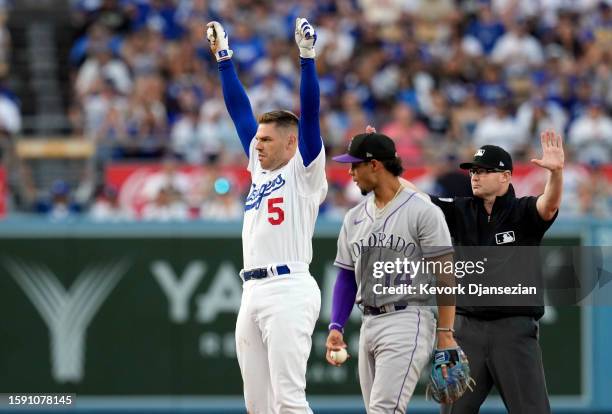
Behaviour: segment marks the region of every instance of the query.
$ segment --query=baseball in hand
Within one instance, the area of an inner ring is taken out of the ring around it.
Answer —
[[[347,360],[348,356],[346,349],[342,348],[341,350],[337,351],[331,351],[330,354],[331,359],[337,363],[341,364],[345,362]]]

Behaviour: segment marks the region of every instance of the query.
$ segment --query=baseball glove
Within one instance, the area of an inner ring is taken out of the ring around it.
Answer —
[[[466,355],[460,347],[455,348],[435,350],[433,355],[432,370],[429,383],[426,390],[426,398],[432,398],[439,403],[448,404],[452,403],[461,397],[468,389],[472,390],[472,386],[476,383],[470,376],[469,364]]]

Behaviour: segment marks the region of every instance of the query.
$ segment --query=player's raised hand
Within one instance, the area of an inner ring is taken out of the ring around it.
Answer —
[[[295,40],[299,48],[300,52],[300,57],[305,58],[314,58],[316,55],[314,47],[317,39],[317,35],[314,29],[307,20],[308,19],[298,17],[296,20],[295,33]]]
[[[341,366],[343,363],[339,363],[332,359],[331,354],[332,351],[339,351],[342,349],[346,349],[347,345],[343,340],[343,334],[337,330],[331,329],[329,333],[326,343],[326,359],[328,363],[334,366]]]
[[[207,29],[206,34],[211,50],[215,56],[215,57],[218,62],[232,58],[233,52],[229,47],[229,40],[226,31],[220,23],[216,21],[212,21],[207,24]]]
[[[553,171],[563,170],[564,164],[564,157],[562,136],[551,129],[549,129],[541,133],[541,142],[543,154],[541,159],[532,159],[531,162],[543,168]]]
[[[376,128],[370,125],[367,125],[365,132],[368,133],[375,133],[377,132]]]

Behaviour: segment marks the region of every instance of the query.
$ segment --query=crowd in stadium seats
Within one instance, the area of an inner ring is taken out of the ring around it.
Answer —
[[[12,136],[21,130],[21,117],[18,104],[18,99],[6,84],[7,77],[10,70],[11,40],[11,36],[7,26],[8,13],[6,0],[0,0],[0,136],[4,138]],[[0,146],[2,154],[2,158],[4,158],[6,151],[5,139],[0,139]]]
[[[276,108],[299,108],[299,61],[293,35],[295,17],[307,16],[317,28],[317,63],[321,92],[321,125],[328,156],[344,151],[350,138],[371,124],[395,139],[405,166],[428,166],[432,175],[423,189],[437,192],[445,176],[456,173],[444,166],[472,156],[474,149],[483,144],[501,144],[520,163],[539,155],[539,132],[552,127],[565,136],[567,170],[564,209],[570,215],[610,216],[612,209],[612,178],[604,175],[612,161],[612,13],[611,1],[473,0],[328,0],[291,1],[217,0],[73,0],[73,19],[77,35],[69,55],[75,78],[70,118],[75,132],[96,143],[96,160],[100,165],[129,160],[160,160],[172,155],[185,163],[207,166],[244,165],[242,149],[225,108],[214,61],[204,37],[205,24],[212,19],[222,21],[229,34],[235,62],[256,114]],[[190,203],[181,201],[174,188],[161,186],[141,213],[144,219],[191,218]],[[210,218],[240,217],[235,208],[241,193],[212,191],[199,211],[211,210]],[[333,181],[324,211],[329,217],[341,217],[354,200],[351,190]],[[91,208],[92,216],[103,217],[116,202],[116,189],[104,189]],[[465,188],[465,181],[458,175],[454,188]],[[131,212],[117,211],[120,217],[132,218]]]

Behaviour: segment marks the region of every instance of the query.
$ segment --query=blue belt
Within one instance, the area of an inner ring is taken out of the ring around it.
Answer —
[[[363,313],[366,315],[379,315],[383,314],[388,313],[387,307],[383,306],[384,307],[378,307],[364,306]],[[394,304],[396,305],[391,305],[392,309],[390,312],[404,310],[408,306],[404,305],[400,305]]]
[[[243,278],[244,282],[253,279],[262,279],[268,277],[268,268],[258,268],[246,271],[243,271]],[[275,267],[277,276],[278,275],[290,274],[290,268],[286,265],[279,265]]]

